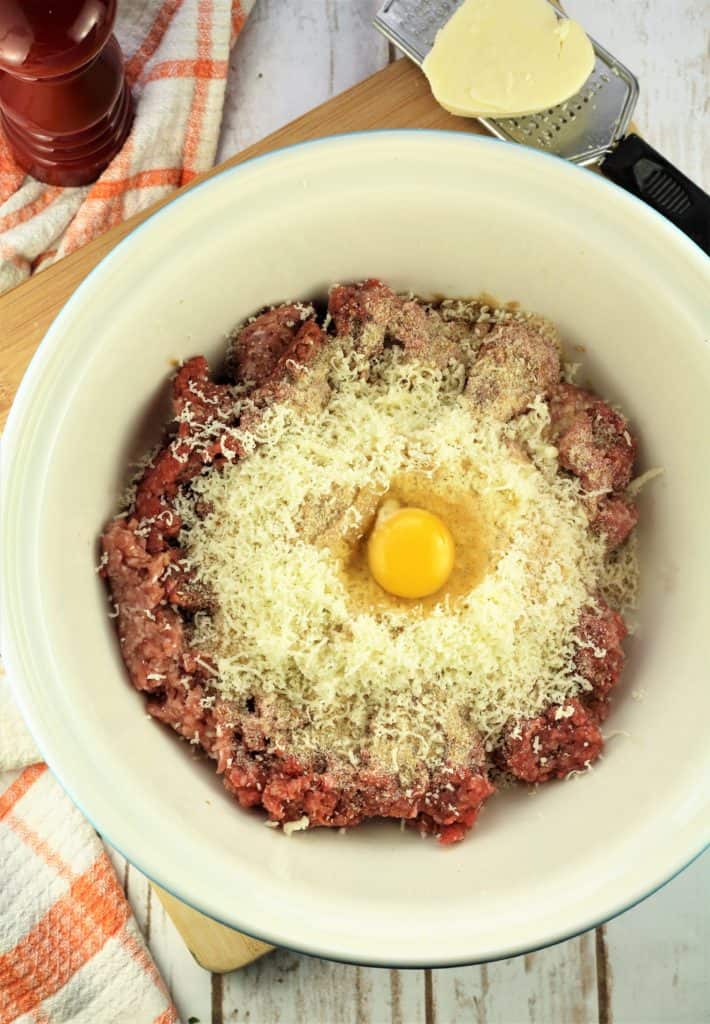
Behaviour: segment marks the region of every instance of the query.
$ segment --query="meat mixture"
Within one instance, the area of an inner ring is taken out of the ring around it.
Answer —
[[[538,784],[587,770],[603,750],[602,726],[624,663],[625,621],[602,591],[590,592],[578,618],[569,696],[526,718],[508,721],[494,745],[474,738],[465,750],[430,763],[420,762],[405,776],[371,757],[363,747],[350,759],[330,757],[328,750],[304,753],[284,742],[276,706],[263,691],[232,697],[219,684],[219,670],[214,653],[195,642],[197,622],[214,612],[215,596],[191,568],[182,543],[181,501],[191,500],[200,515],[200,493],[192,483],[252,456],[264,412],[283,402],[304,403],[328,386],[326,375],[310,371],[323,363],[323,353],[342,339],[367,360],[378,360],[390,347],[440,369],[457,360],[465,369],[459,392],[475,411],[511,426],[536,403],[543,403],[548,418],[544,440],[561,476],[573,482],[588,516],[588,530],[601,538],[613,563],[636,526],[638,512],[628,492],[637,445],[625,416],[591,392],[571,383],[562,363],[557,337],[533,317],[487,306],[484,301],[426,301],[399,295],[375,279],[331,288],[327,311],[295,302],[267,309],[237,328],[230,339],[224,373],[214,377],[202,355],[185,361],[171,380],[175,420],[163,444],[141,471],[128,506],[109,523],[102,536],[101,572],[109,589],[122,657],[133,686],[144,694],[149,714],[169,726],[212,759],[226,789],[244,808],[263,808],[272,823],[281,823],[287,832],[313,826],[352,827],[370,818],[398,818],[448,844],[463,839],[501,779]]]

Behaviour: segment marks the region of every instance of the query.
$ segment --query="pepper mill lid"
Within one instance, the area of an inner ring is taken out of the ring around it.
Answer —
[[[0,7],[0,64],[9,72],[17,72],[32,78],[44,78],[66,73],[83,65],[103,47],[111,33],[116,11],[116,0],[16,0],[5,0]]]

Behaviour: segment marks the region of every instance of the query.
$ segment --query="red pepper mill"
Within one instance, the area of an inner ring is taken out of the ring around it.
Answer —
[[[63,186],[76,186],[94,182],[120,148],[130,129],[133,110],[120,48],[112,32],[117,0],[0,0],[0,121],[13,155],[22,168],[41,181]]]

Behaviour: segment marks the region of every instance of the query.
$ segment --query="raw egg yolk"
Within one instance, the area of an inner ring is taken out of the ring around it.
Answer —
[[[383,506],[368,540],[367,553],[370,572],[378,584],[392,595],[407,598],[422,598],[433,594],[445,584],[451,573],[454,561],[454,542],[450,531],[441,519],[428,511],[415,507],[401,507],[388,514]]]

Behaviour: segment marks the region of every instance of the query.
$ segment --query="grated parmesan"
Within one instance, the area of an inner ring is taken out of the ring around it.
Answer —
[[[282,826],[283,831],[286,836],[290,836],[295,832],[307,830],[310,822],[308,816],[303,815],[299,820],[286,822]]]
[[[479,740],[492,750],[509,722],[537,714],[551,703],[563,703],[585,685],[572,669],[580,610],[598,590],[618,608],[633,601],[638,566],[633,543],[609,560],[603,540],[591,534],[579,481],[556,473],[556,450],[544,440],[550,414],[541,400],[509,425],[476,414],[461,390],[461,366],[440,370],[406,358],[393,348],[371,367],[346,349],[326,352],[329,399],[323,408],[283,401],[264,410],[250,433],[235,431],[248,457],[197,477],[175,506],[184,524],[179,538],[189,570],[213,592],[215,612],[196,617],[191,641],[215,664],[215,684],[226,699],[242,700],[255,695],[271,710],[274,744],[304,757],[321,751],[356,764],[364,750],[374,763],[405,774],[419,763],[465,758]],[[446,595],[426,612],[410,604],[353,604],[337,543],[324,543],[326,535],[350,546],[362,538],[392,480],[411,472],[477,496],[493,550],[484,578],[455,600]]]

